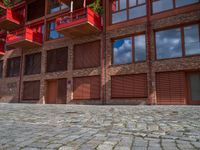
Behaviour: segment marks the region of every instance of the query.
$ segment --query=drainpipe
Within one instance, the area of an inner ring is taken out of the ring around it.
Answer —
[[[106,103],[106,0],[102,0],[103,4],[103,26],[102,41],[102,52],[101,56],[102,57],[101,59],[102,73],[101,77],[102,75],[102,81],[101,85],[102,91],[102,105],[105,105]]]
[[[20,103],[21,99],[21,84],[23,72],[23,49],[21,49],[21,55],[20,68],[19,81],[19,88],[18,99],[18,103]]]
[[[148,58],[149,74],[149,82],[148,80],[149,89],[148,104],[152,104],[153,103],[152,100],[152,95],[153,91],[152,86],[152,60],[151,56],[152,58],[151,51],[151,39],[152,41],[151,34],[151,19],[150,21],[151,13],[151,0],[147,0],[147,27],[146,25],[147,31],[147,44],[148,54]]]

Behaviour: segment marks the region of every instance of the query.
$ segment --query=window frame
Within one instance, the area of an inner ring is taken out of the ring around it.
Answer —
[[[148,53],[147,40],[147,36],[146,34],[148,33],[144,32],[139,33],[130,35],[122,36],[117,38],[111,39],[112,48],[111,52],[112,50],[111,54],[112,52],[111,56],[112,56],[111,60],[111,64],[112,66],[125,65],[133,64],[142,63],[147,61],[147,56],[148,58],[147,53]],[[131,63],[119,64],[114,64],[114,59],[113,55],[114,57],[113,43],[117,40],[119,40],[125,38],[129,38],[127,37],[131,37],[132,45],[132,59]],[[135,61],[135,46],[134,37],[139,36],[141,35],[144,35],[145,37],[145,47],[146,51],[145,49],[146,55],[146,59],[141,61]]]
[[[153,2],[159,1],[161,0],[152,0],[151,3],[151,15],[161,14],[162,13],[171,11],[177,9],[190,6],[195,5],[200,3],[200,0],[198,0],[199,2],[194,3],[182,6],[178,7],[176,7],[176,0],[172,0],[173,6],[171,9],[169,9],[162,11],[154,13],[153,10]]]
[[[111,15],[110,16],[110,24],[113,25],[118,24],[132,20],[133,20],[146,17],[147,15],[147,8],[145,8],[146,10],[146,15],[134,18],[131,18],[130,20],[129,15],[129,10],[133,8],[139,7],[145,5],[147,6],[147,0],[145,0],[145,3],[139,4],[139,0],[136,0],[136,5],[134,6],[129,6],[129,0],[126,0],[126,8],[120,10],[120,0],[117,1],[119,1],[118,4],[118,10],[114,12],[112,9],[113,1],[115,0],[111,0],[109,1],[110,3],[111,4],[109,10],[111,11],[109,11]],[[115,23],[112,22],[112,15],[123,11],[126,11],[126,20]]]
[[[41,72],[41,64],[42,60],[41,59],[42,59],[42,55],[40,51],[39,53],[36,53],[25,55],[24,64],[24,74],[25,76],[32,75],[40,74]],[[30,57],[28,58],[33,57],[32,59],[35,59],[35,57],[40,57],[40,64],[39,67],[40,67],[38,72],[36,74],[35,72],[27,73],[29,72],[25,69],[27,69],[27,63],[26,65],[27,61],[27,58]]]
[[[194,22],[192,23],[179,25],[167,28],[157,29],[159,30],[154,30],[154,43],[155,47],[154,49],[155,53],[154,51],[155,60],[158,61],[173,59],[182,58],[192,57],[196,56],[200,56],[200,54],[198,54],[186,55],[185,40],[184,28],[187,27],[195,25],[198,25],[199,33],[199,40],[200,38],[200,22],[198,21],[196,22]],[[170,30],[172,29],[180,29],[181,39],[182,45],[181,43],[182,49],[182,56],[178,57],[166,58],[158,59],[157,56],[157,52],[156,37],[156,32]]]
[[[21,61],[22,61],[20,56],[16,57],[10,58],[7,59],[6,68],[7,66],[6,71],[6,77],[10,78],[13,77],[19,77],[20,76],[21,66]],[[14,75],[10,73],[11,67],[10,69],[10,64],[8,64],[12,62],[10,61],[17,61],[18,59],[19,63],[19,68],[16,69],[19,69],[16,75],[15,73]]]

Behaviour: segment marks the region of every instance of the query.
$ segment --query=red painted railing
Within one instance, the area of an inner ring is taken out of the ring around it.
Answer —
[[[5,53],[4,46],[5,48],[5,44],[1,43],[0,43],[0,55],[3,55]]]
[[[83,9],[76,10],[72,12],[67,13],[57,17],[56,22],[56,30],[58,30],[62,28],[71,27],[69,26],[77,25],[83,22],[87,22],[87,21],[91,24],[95,26],[99,29],[101,30],[101,17],[97,14],[90,8],[81,8]]]
[[[4,21],[2,20],[7,19],[14,22],[18,24],[22,23],[24,21],[24,17],[23,12],[17,11],[19,12],[12,11],[12,10],[8,8],[6,9],[5,9],[1,12],[0,17],[0,21]]]
[[[15,31],[7,35],[6,42],[8,44],[12,44],[10,43],[17,42],[22,40],[26,40],[31,42],[35,42],[41,44],[43,43],[43,34],[38,32],[34,32],[31,28],[25,27],[25,28]]]

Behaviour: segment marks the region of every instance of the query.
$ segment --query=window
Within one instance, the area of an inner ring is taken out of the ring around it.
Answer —
[[[27,81],[29,82],[24,82],[23,95],[23,100],[28,101],[35,101],[40,99],[40,81]]]
[[[0,64],[0,78],[4,77],[3,76],[3,61],[1,59]]]
[[[182,45],[181,36],[181,32],[180,28],[176,28],[178,29],[173,29],[162,31],[156,32],[156,45],[157,51],[156,49],[157,55],[157,59],[170,58],[181,57],[182,55]]]
[[[163,12],[164,11],[177,8],[188,5],[200,2],[200,0],[153,0],[152,4],[153,6],[153,13]]]
[[[48,12],[49,14],[57,12],[64,9],[68,9],[69,11],[70,7],[70,4],[66,4],[58,1],[59,0],[48,0]]]
[[[27,21],[30,21],[44,16],[45,14],[45,0],[36,0],[34,1],[29,4],[28,3],[27,9],[27,13],[28,11],[27,16]]]
[[[25,75],[38,74],[41,72],[41,53],[37,53],[35,54],[27,55],[25,58],[25,71],[24,73]]]
[[[186,55],[191,55],[200,54],[200,41],[199,26],[197,25],[192,25],[194,26],[189,26],[184,28],[184,37],[186,38],[184,38]]]
[[[145,35],[139,35],[132,37],[128,37],[120,39],[115,40],[113,43],[113,64],[128,64],[134,62],[145,61],[146,59],[146,42]],[[133,56],[134,54],[134,58]]]
[[[112,0],[111,11],[112,9],[112,24],[122,22],[128,20],[137,18],[141,17],[146,16],[146,0]]]
[[[178,28],[161,31],[156,32],[156,51],[157,59],[173,58],[192,55],[200,54],[200,25],[198,24],[194,25],[192,25]]]
[[[100,54],[101,56],[100,49],[100,41],[95,41],[93,42],[85,43],[83,44],[75,45],[74,50],[74,58],[73,56],[74,60],[74,69],[81,69],[86,68],[99,67],[100,65]]]
[[[20,57],[14,57],[16,58],[11,58],[7,60],[7,77],[15,77],[19,76],[20,69],[20,65],[21,59]]]
[[[47,31],[48,35],[47,40],[51,40],[61,38],[65,36],[61,34],[56,31],[55,27],[56,25],[55,24],[55,20],[51,21],[48,23]]]
[[[68,58],[68,52],[67,48],[59,48],[61,49],[52,50],[47,52],[47,72],[50,72],[63,71],[67,70],[67,66],[68,62],[67,64]]]

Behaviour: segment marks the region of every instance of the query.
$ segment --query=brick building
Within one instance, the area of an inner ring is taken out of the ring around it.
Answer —
[[[179,104],[183,105],[194,104],[200,104],[200,0],[105,0],[101,2],[104,14],[100,15],[90,7],[94,0],[29,0],[16,3],[10,9],[1,4],[0,25],[0,102],[38,103],[49,104],[55,103],[58,104],[72,103],[83,104],[165,104],[172,105]]]

